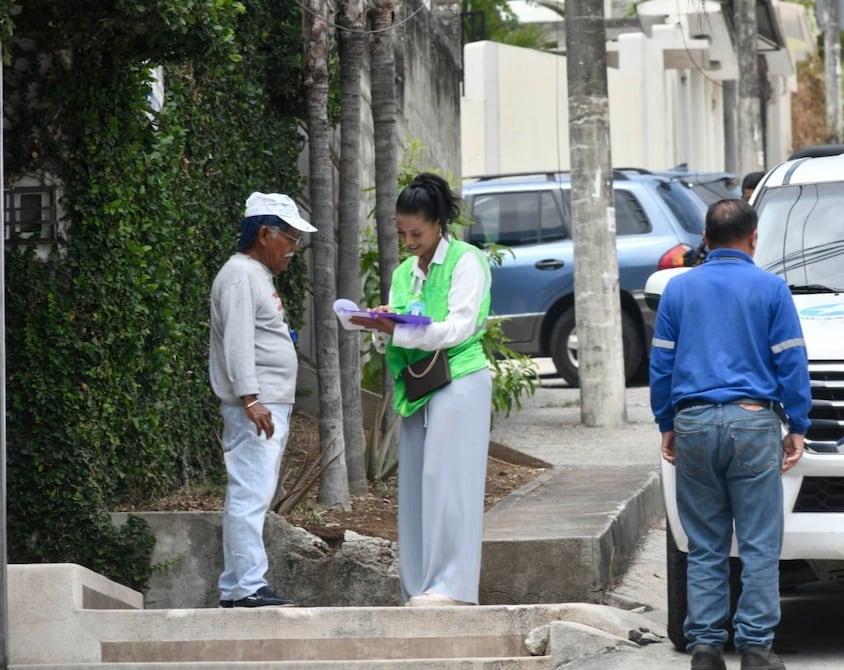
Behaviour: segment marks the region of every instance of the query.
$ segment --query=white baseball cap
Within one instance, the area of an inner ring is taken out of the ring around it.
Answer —
[[[245,217],[270,215],[278,217],[294,228],[304,232],[316,232],[317,229],[301,217],[297,206],[291,198],[285,194],[253,192],[246,201]]]

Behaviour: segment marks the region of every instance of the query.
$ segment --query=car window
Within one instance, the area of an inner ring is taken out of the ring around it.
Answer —
[[[687,232],[694,234],[702,234],[705,226],[706,203],[686,185],[675,181],[665,181],[655,190],[663,201],[671,210],[674,217]]]
[[[616,235],[630,235],[645,234],[651,232],[651,224],[644,210],[635,195],[625,190],[615,189],[614,193],[616,226]]]
[[[759,266],[784,277],[790,285],[808,285],[815,284],[836,288],[844,288],[844,219],[841,215],[841,207],[844,200],[844,183],[824,183],[822,184],[796,185],[765,189],[754,203],[759,216],[759,233],[754,259]]]
[[[621,189],[614,189],[614,199],[616,226],[616,235],[632,235],[649,233],[652,229],[651,223],[639,201],[632,192]],[[567,188],[564,192],[565,205],[568,211],[571,211],[571,191]]]
[[[741,189],[739,183],[735,180],[724,177],[710,180],[703,180],[691,183],[691,188],[700,199],[708,206],[722,199],[732,199],[741,197]]]
[[[553,193],[547,190],[485,194],[476,194],[472,201],[472,225],[469,232],[469,241],[478,244],[496,243],[509,246],[517,246],[561,239],[567,236],[563,215]]]

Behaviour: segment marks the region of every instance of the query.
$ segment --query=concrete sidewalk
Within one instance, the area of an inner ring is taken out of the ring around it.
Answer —
[[[650,412],[647,386],[627,388],[627,424],[617,429],[583,427],[580,422],[580,392],[553,375],[553,367],[548,359],[538,359],[541,379],[535,395],[524,403],[522,410],[494,418],[491,440],[551,466],[544,474],[497,505],[485,517],[481,603],[498,604],[574,601],[602,601],[604,592],[621,577],[649,527],[663,518],[663,509],[659,480],[659,432]]]

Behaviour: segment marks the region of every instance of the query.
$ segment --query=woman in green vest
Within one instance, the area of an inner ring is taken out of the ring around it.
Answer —
[[[398,487],[399,568],[403,598],[409,606],[469,605],[478,603],[485,481],[490,427],[492,381],[481,341],[489,309],[491,276],[487,260],[476,248],[449,235],[448,223],[460,215],[460,201],[442,177],[422,172],[400,193],[395,207],[398,236],[411,254],[393,273],[389,304],[375,310],[429,316],[433,322],[422,327],[377,317],[352,320],[357,324],[389,334],[385,360],[395,383],[394,407],[401,418]],[[409,399],[402,372],[409,365],[420,361],[438,350],[446,354],[452,381],[414,401]]]

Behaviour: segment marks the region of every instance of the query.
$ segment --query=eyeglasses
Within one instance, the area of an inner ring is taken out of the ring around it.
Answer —
[[[277,227],[270,228],[282,235],[292,242],[298,247],[302,245],[303,241],[303,237],[299,235],[294,236],[289,234]]]

